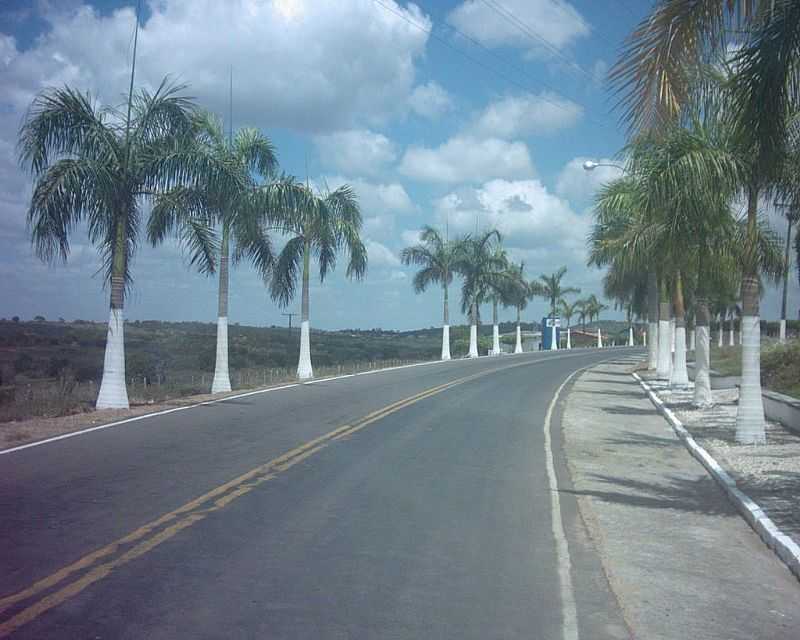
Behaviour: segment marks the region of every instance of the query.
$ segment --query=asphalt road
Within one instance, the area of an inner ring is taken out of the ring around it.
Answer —
[[[565,378],[583,366],[631,352],[622,349],[541,353],[427,365],[303,385],[193,408],[0,455],[0,637],[39,638],[578,638],[605,638],[620,619],[596,558],[580,534],[571,497],[564,493],[555,519],[544,427],[548,405]],[[557,406],[553,419],[555,475],[563,481]],[[563,521],[567,540],[558,540]]]

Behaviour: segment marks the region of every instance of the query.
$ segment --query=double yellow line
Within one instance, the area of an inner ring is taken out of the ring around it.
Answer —
[[[345,438],[390,415],[422,400],[469,381],[503,370],[540,363],[547,360],[535,360],[486,370],[447,382],[388,405],[363,417],[353,424],[345,425],[301,445],[225,483],[172,511],[140,527],[121,538],[84,556],[75,562],[36,582],[22,591],[0,598],[0,616],[12,609],[18,609],[0,624],[0,638],[4,637],[108,576],[116,569],[141,556],[249,492],[325,448],[333,442]],[[26,606],[22,603],[35,600]]]

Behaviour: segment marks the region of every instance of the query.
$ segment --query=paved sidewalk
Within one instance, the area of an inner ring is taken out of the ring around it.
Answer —
[[[714,406],[706,409],[692,407],[693,387],[688,390],[671,390],[668,384],[657,380],[653,374],[638,372],[668,408],[672,410],[697,442],[710,453],[735,480],[738,488],[754,500],[781,531],[800,545],[800,435],[787,429],[777,422],[766,421],[766,444],[756,446],[739,444],[735,440],[736,416],[739,391],[735,389],[712,390]]]
[[[665,420],[659,415],[630,374],[631,363],[613,363],[592,368],[579,378],[569,394],[562,421],[564,446],[573,485],[569,490],[577,495],[581,514],[600,555],[611,586],[634,637],[646,640],[670,639],[747,640],[756,639],[797,640],[800,627],[800,584],[741,518],[703,467],[691,457]]]

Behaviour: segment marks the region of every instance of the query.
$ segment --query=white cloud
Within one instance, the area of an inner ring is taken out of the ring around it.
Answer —
[[[453,109],[453,100],[449,93],[436,82],[432,81],[425,84],[416,86],[409,98],[409,105],[413,112],[425,118],[434,119]]]
[[[402,231],[401,235],[401,239],[404,246],[409,246],[414,245],[420,242],[421,229],[414,229],[412,230],[406,230]]]
[[[316,136],[314,140],[319,152],[321,162],[325,165],[348,173],[372,175],[380,173],[385,167],[396,159],[397,155],[394,144],[383,134],[361,129],[352,129]]]
[[[474,126],[475,132],[482,135],[506,138],[535,134],[548,134],[575,125],[582,116],[583,109],[580,105],[547,91],[537,94],[529,94],[505,97],[489,104],[479,116]]]
[[[574,206],[579,207],[590,204],[598,190],[605,184],[621,176],[622,170],[609,166],[600,166],[590,171],[586,171],[583,167],[583,163],[591,159],[586,157],[576,157],[567,163],[560,172],[557,181],[556,192],[570,201]],[[619,164],[619,161],[606,158],[591,158],[593,161],[603,164]]]
[[[460,135],[452,138],[436,148],[412,146],[406,150],[399,167],[400,173],[419,180],[442,183],[475,182],[496,177],[514,178],[529,177],[535,173],[528,148],[523,142],[510,142],[496,138],[488,138],[482,139],[467,135]]]
[[[584,217],[577,215],[566,201],[553,194],[538,180],[525,180],[513,181],[496,179],[485,183],[479,187],[458,189],[437,200],[435,205],[440,221],[448,220],[451,230],[464,233],[474,231],[477,218],[479,228],[497,228],[505,238],[505,245],[527,250],[536,249],[546,250],[556,255],[567,251],[574,257],[583,254],[588,223]]]
[[[137,85],[157,86],[166,73],[190,84],[189,91],[207,107],[219,113],[227,112],[228,71],[233,66],[234,114],[237,123],[286,127],[307,131],[328,131],[347,127],[365,121],[376,122],[402,110],[413,87],[416,60],[423,54],[428,35],[397,15],[360,0],[282,0],[276,3],[256,0],[161,0],[150,3],[151,14],[140,30],[137,66]],[[125,90],[129,75],[133,11],[129,6],[103,15],[87,5],[44,3],[43,19],[49,27],[29,50],[18,51],[8,36],[0,42],[0,59],[11,62],[0,68],[0,76],[6,100],[22,110],[42,86],[68,84],[99,92],[102,100],[116,102]],[[428,28],[431,21],[412,3],[406,7],[395,5],[393,10]]]
[[[370,239],[366,239],[365,244],[368,254],[369,266],[373,267],[397,267],[401,265],[399,258],[387,247],[380,243]]]
[[[337,175],[329,176],[324,179],[330,189],[335,189],[344,184],[349,184],[354,190],[358,197],[363,216],[369,217],[388,213],[405,214],[413,213],[416,209],[404,187],[398,182],[383,183],[379,182],[373,182],[360,178],[351,178]]]
[[[502,9],[496,11],[480,0],[466,0],[447,15],[447,21],[455,27],[489,47],[509,46],[525,49],[532,53],[538,54],[547,51],[548,47],[562,49],[578,39],[589,35],[590,29],[589,24],[571,4],[562,0],[503,0]],[[519,23],[524,24],[524,29],[520,28]],[[501,15],[504,9],[506,17]]]

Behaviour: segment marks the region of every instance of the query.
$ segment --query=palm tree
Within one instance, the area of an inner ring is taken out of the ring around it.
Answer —
[[[550,306],[549,312],[551,317],[555,318],[559,306],[567,295],[576,294],[581,293],[579,288],[562,286],[561,282],[567,270],[567,266],[562,266],[558,271],[551,274],[541,274],[535,285],[531,285],[535,294],[548,299]],[[557,349],[557,343],[555,339],[556,333],[556,327],[552,326],[552,332],[551,349]]]
[[[506,252],[499,246],[495,246],[493,257],[498,266],[494,277],[490,278],[488,282],[489,290],[489,299],[492,304],[493,338],[490,355],[500,355],[501,351],[500,346],[499,333],[498,304],[503,303],[506,307],[508,302],[513,296],[511,289],[514,275],[511,271]]]
[[[695,67],[715,52],[726,57],[731,44],[738,47],[731,64],[736,73],[731,83],[735,132],[744,168],[740,185],[747,197],[747,222],[742,261],[742,380],[737,415],[736,438],[741,443],[765,442],[764,414],[760,378],[760,347],[759,196],[770,189],[783,173],[782,164],[786,159],[794,137],[789,129],[800,95],[800,71],[796,62],[800,53],[800,3],[790,0],[757,3],[753,0],[663,0],[632,34],[611,75],[622,96],[626,117],[634,131],[655,131],[678,118],[684,106],[695,98],[692,89]]]
[[[530,287],[524,276],[524,261],[517,265],[513,263],[509,265],[507,280],[508,285],[505,290],[505,296],[504,301],[509,306],[514,306],[516,310],[516,341],[514,353],[518,354],[523,352],[521,334],[521,313],[526,307],[531,295]]]
[[[367,251],[360,238],[362,219],[356,195],[349,185],[344,185],[331,192],[317,193],[307,186],[300,188],[300,195],[294,197],[280,210],[278,224],[281,232],[289,237],[274,265],[270,288],[272,298],[285,307],[294,297],[300,265],[302,269],[301,338],[297,375],[300,380],[313,377],[310,349],[309,286],[312,256],[318,261],[320,283],[334,269],[338,251],[345,249],[348,254],[347,277],[362,279],[367,269]]]
[[[215,371],[211,389],[212,393],[231,391],[228,362],[228,316],[229,262],[237,263],[244,258],[253,265],[261,277],[266,281],[274,261],[271,243],[263,219],[271,212],[262,208],[286,197],[285,190],[291,189],[293,185],[284,181],[263,182],[274,174],[278,163],[271,143],[260,131],[250,128],[240,129],[226,140],[222,123],[217,117],[205,112],[198,115],[196,122],[196,137],[197,149],[211,165],[216,164],[236,174],[238,179],[225,186],[225,190],[213,189],[214,185],[205,184],[194,187],[177,187],[158,197],[148,227],[148,235],[154,246],[162,241],[186,212],[191,212],[192,218],[206,220],[208,224],[221,226],[221,239],[216,255],[200,253],[195,261],[205,273],[213,271],[214,262],[218,261],[219,269],[217,336]]]
[[[184,87],[169,85],[165,80],[153,94],[143,90],[131,95],[126,114],[117,109],[98,107],[88,95],[69,88],[45,90],[35,98],[21,128],[19,138],[20,162],[33,173],[35,185],[28,213],[36,253],[44,260],[68,259],[70,234],[79,222],[87,222],[90,241],[98,247],[102,257],[106,283],[110,284],[110,312],[102,380],[96,404],[97,408],[128,408],[125,380],[124,325],[124,299],[131,282],[130,266],[138,245],[145,202],[177,185],[213,184],[225,189],[237,179],[228,173],[215,171],[195,149],[193,119],[195,108],[192,100],[180,94]],[[210,229],[199,220],[185,225],[184,240],[201,252],[210,247]]]
[[[497,280],[499,275],[506,267],[505,260],[499,260],[495,248],[502,240],[500,233],[495,229],[474,237],[469,235],[456,245],[456,254],[452,269],[463,277],[461,303],[462,313],[470,313],[470,340],[468,358],[478,358],[477,329],[479,307],[489,296],[492,282]]]
[[[441,284],[443,291],[443,326],[441,360],[450,360],[448,288],[453,278],[453,267],[455,248],[459,241],[454,243],[442,238],[440,233],[432,227],[425,225],[420,234],[420,243],[414,246],[404,248],[401,253],[401,259],[404,265],[416,265],[421,267],[413,279],[413,285],[416,293],[421,293],[431,284]]]
[[[580,306],[583,301],[579,300],[575,301],[571,304],[565,300],[562,299],[560,305],[561,315],[566,319],[567,329],[566,348],[571,350],[571,318],[580,312]]]

